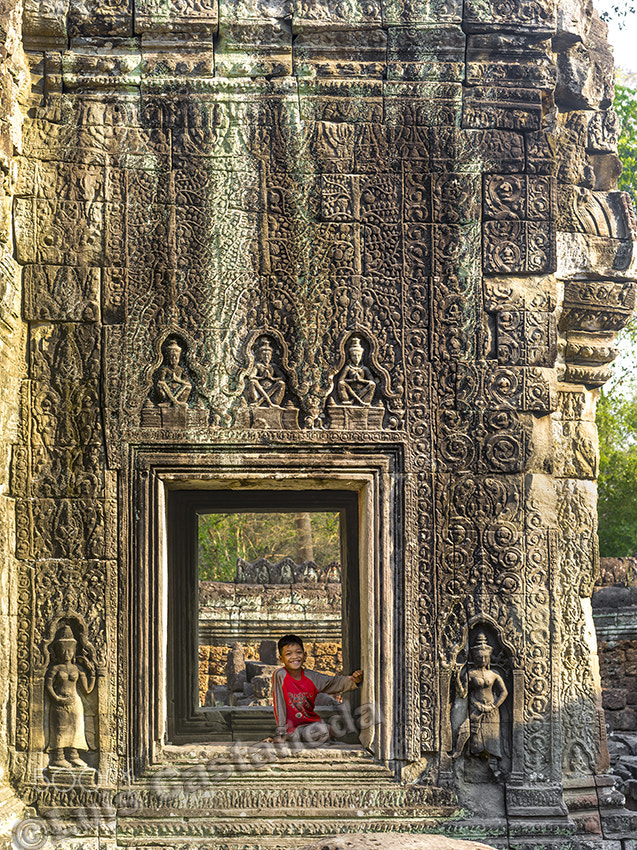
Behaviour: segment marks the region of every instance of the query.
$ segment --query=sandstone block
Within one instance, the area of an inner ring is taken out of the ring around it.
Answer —
[[[488,845],[471,841],[459,840],[438,835],[390,835],[351,834],[324,839],[315,843],[304,845],[297,850],[494,850]]]
[[[258,655],[260,661],[270,665],[278,665],[278,651],[276,641],[272,640],[264,640],[259,644]]]
[[[227,657],[226,672],[228,692],[231,693],[237,690],[242,690],[243,684],[246,680],[245,663],[245,657],[243,648],[240,643],[235,642]]]
[[[626,707],[626,699],[627,695],[625,690],[616,688],[614,689],[604,690],[602,694],[603,705],[604,709],[616,711]]]
[[[593,13],[593,3],[589,0],[585,2],[578,0],[561,0],[557,5],[557,39],[566,44],[573,43],[579,41],[585,41],[590,30]]]
[[[254,677],[251,682],[255,698],[260,699],[268,699],[272,694],[272,676],[267,674],[263,674]]]
[[[637,729],[637,710],[628,707],[616,712],[613,712],[610,717],[610,721],[613,728],[620,731],[629,731]]]

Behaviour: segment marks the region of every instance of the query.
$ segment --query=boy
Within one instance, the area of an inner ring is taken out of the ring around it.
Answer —
[[[309,670],[305,670],[303,666],[307,658],[302,639],[295,635],[290,634],[283,637],[278,641],[279,659],[283,666],[273,673],[273,697],[274,709],[277,726],[277,735],[273,741],[277,743],[283,743],[287,735],[291,735],[300,727],[315,723],[322,723],[321,719],[314,711],[315,700],[318,693],[336,694],[356,689],[363,679],[363,670],[357,670],[349,676],[332,676]]]

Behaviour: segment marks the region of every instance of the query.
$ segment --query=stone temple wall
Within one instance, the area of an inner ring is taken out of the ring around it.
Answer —
[[[599,649],[603,704],[607,724],[610,731],[631,732],[637,733],[637,584],[635,570],[636,558],[601,558],[600,573],[592,598],[594,620]]]
[[[0,131],[10,225],[0,232],[7,283],[2,295],[2,452],[12,443],[11,500],[2,495],[4,587],[14,587],[15,612],[1,626],[12,652],[7,685],[6,781],[60,846],[294,847],[301,835],[340,831],[439,831],[479,835],[500,847],[577,846],[578,829],[597,847],[628,850],[635,828],[604,775],[607,759],[590,597],[597,570],[595,393],[608,377],[615,335],[635,305],[635,220],[626,195],[617,192],[616,117],[612,111],[612,62],[601,23],[586,0],[239,0],[26,0],[21,39],[31,70],[31,94],[25,98],[18,7],[9,16]],[[356,494],[358,527],[348,545],[345,656],[366,670],[360,700],[374,706],[376,721],[360,734],[374,761],[352,749],[332,758],[288,762],[279,787],[256,774],[222,786],[229,762],[212,758],[188,692],[196,693],[197,665],[187,620],[196,586],[173,510],[188,519],[199,495],[215,490],[272,500],[294,490],[306,511],[314,494]],[[490,694],[506,695],[481,732],[476,689],[480,652],[491,657]]]
[[[13,156],[22,150],[22,123],[30,92],[30,76],[21,41],[22,4],[7,2],[0,9],[0,175],[0,390],[2,397],[0,408],[0,648],[0,703],[3,707],[0,718],[0,837],[6,836],[16,815],[23,808],[13,795],[8,782],[10,755],[15,739],[15,730],[10,719],[16,696],[15,684],[18,659],[16,653],[17,625],[17,563],[15,559],[15,514],[9,486],[12,444],[19,442],[22,436],[22,424],[20,420],[20,386],[26,375],[24,355],[26,343],[26,328],[21,318],[21,273],[15,258],[12,222],[12,196],[14,192],[15,163]]]
[[[598,642],[603,705],[609,738],[608,743],[612,775],[617,777],[617,786],[626,798],[628,808],[637,810],[637,689],[637,585],[635,569],[637,558],[601,558],[600,575],[592,596],[593,612]]]

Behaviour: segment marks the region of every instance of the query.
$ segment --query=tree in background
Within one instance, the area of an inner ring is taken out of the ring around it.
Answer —
[[[600,14],[600,18],[606,22],[614,21],[622,30],[627,24],[627,18],[637,12],[637,4],[631,2],[618,4],[611,2],[599,3],[600,7],[605,6],[604,10]]]
[[[311,516],[310,512],[299,512],[294,515],[295,519],[296,543],[296,560],[298,564],[308,561],[314,560],[313,547],[313,538]]]
[[[623,557],[637,554],[637,386],[632,378],[628,386],[617,386],[602,390],[597,411],[597,422],[599,434],[600,458],[598,493],[600,553],[603,557]],[[634,322],[630,330],[634,341],[637,335]]]
[[[299,563],[314,559],[319,566],[324,567],[334,561],[340,561],[340,529],[338,512],[260,513],[205,514],[199,516],[198,543],[199,577],[206,580],[231,581],[235,580],[237,557],[250,562],[264,558],[276,563],[287,556]]]
[[[623,168],[618,183],[618,189],[628,192],[632,199],[633,205],[637,210],[637,90],[633,87],[617,82],[615,90],[614,108],[620,120],[620,133],[618,147],[618,154],[622,162]]]
[[[617,336],[620,346],[627,354],[622,361],[623,365],[616,364],[614,377],[601,391],[597,411],[600,452],[599,491],[598,499],[600,552],[603,557],[621,557],[637,554],[637,380],[635,376],[635,353],[637,349],[637,321],[634,317],[627,327]],[[618,183],[618,189],[630,193],[635,208],[637,208],[637,89],[617,82],[614,106],[621,124],[618,150],[624,167]]]

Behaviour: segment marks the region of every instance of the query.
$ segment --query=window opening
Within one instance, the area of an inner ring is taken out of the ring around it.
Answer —
[[[176,491],[169,494],[169,548],[168,729],[171,742],[235,740],[256,740],[274,731],[271,691],[272,671],[279,666],[276,642],[286,633],[301,635],[308,655],[307,667],[333,674],[350,672],[360,665],[360,622],[358,576],[358,517],[357,494],[349,491]],[[356,702],[356,694],[341,697],[319,696],[316,707],[327,719],[343,699]]]
[[[273,671],[279,666],[276,642],[283,634],[294,633],[302,636],[308,657],[305,667],[333,674],[342,674],[342,605],[339,513],[303,511],[198,514],[198,629],[199,707],[271,705],[271,684]],[[320,695],[323,704],[337,704],[335,699]]]

